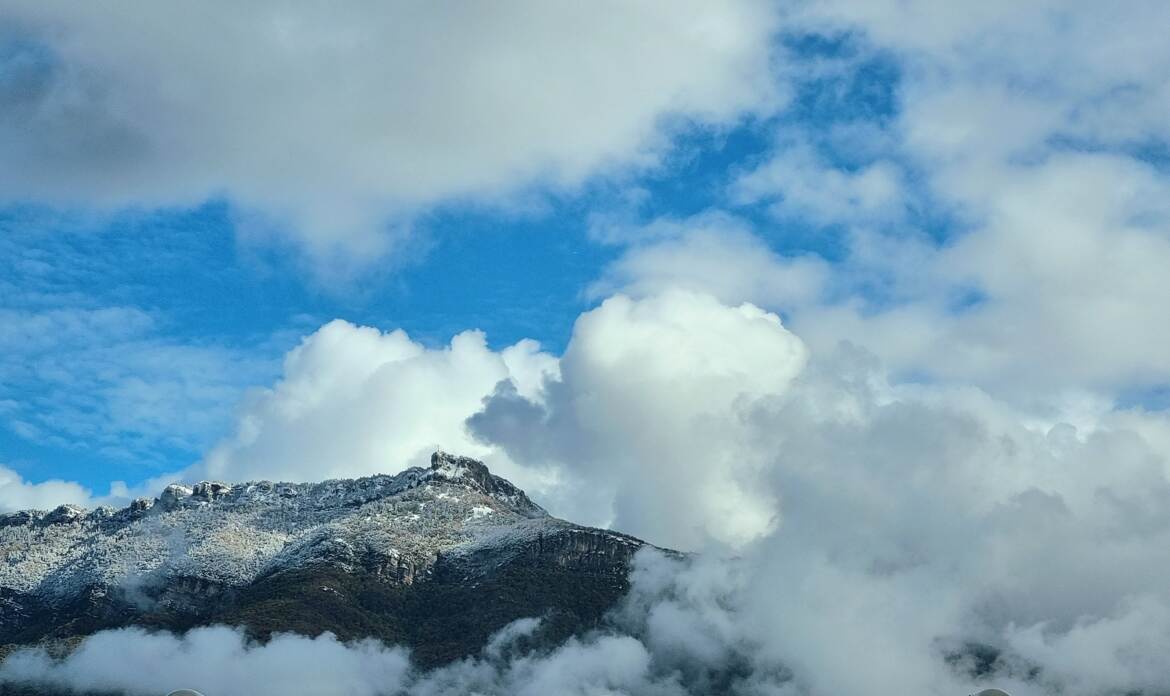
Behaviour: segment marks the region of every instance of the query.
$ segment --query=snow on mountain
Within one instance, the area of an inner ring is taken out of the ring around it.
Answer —
[[[265,576],[318,563],[374,568],[399,584],[410,584],[429,573],[439,555],[473,554],[481,548],[519,548],[546,535],[583,531],[635,549],[641,542],[620,534],[580,528],[552,517],[509,482],[490,473],[483,464],[471,459],[435,452],[430,468],[413,467],[398,474],[300,484],[261,481],[235,485],[205,481],[192,486],[171,485],[156,499],[138,499],[124,509],[100,508],[90,511],[67,505],[51,511],[26,511],[0,516],[0,589],[55,602],[93,588],[166,584],[193,580],[224,586],[242,586]]]

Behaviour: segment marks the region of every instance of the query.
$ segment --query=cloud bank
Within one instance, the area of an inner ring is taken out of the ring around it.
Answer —
[[[62,2],[4,2],[0,42],[0,143],[6,155],[0,167],[0,200],[103,207],[192,205],[217,196],[237,204],[246,234],[291,237],[316,259],[377,257],[400,243],[414,212],[455,199],[495,200],[529,187],[572,188],[591,177],[654,166],[676,130],[689,123],[720,127],[751,113],[770,111],[783,101],[771,79],[772,37],[778,26],[778,9],[766,2],[613,3],[586,7],[564,3],[440,4],[370,3],[328,8],[267,2],[199,5],[118,3],[98,10]]]
[[[393,693],[383,689],[402,682],[410,663],[402,650],[389,649],[372,642],[344,645],[328,634],[315,638],[287,635],[277,636],[263,646],[252,644],[237,630],[225,627],[195,629],[182,636],[131,629],[102,632],[85,641],[65,661],[56,663],[43,652],[31,651],[16,654],[5,662],[0,677],[13,682],[48,682],[80,689],[127,691],[133,694],[164,694],[179,688],[197,688],[203,692],[227,695],[309,693],[328,695]]]

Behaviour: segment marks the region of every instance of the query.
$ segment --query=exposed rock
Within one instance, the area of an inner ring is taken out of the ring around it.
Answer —
[[[56,508],[42,518],[42,522],[46,524],[66,524],[76,522],[86,514],[85,509],[75,505],[65,504]]]
[[[505,479],[491,474],[484,464],[474,459],[447,454],[438,450],[431,457],[431,467],[435,478],[441,480],[461,481],[474,487],[486,494],[506,503],[515,511],[530,517],[539,517],[548,515],[545,510],[531,501],[525,493]]]
[[[178,484],[172,484],[166,487],[158,499],[158,503],[168,510],[176,509],[186,498],[190,497],[192,490],[186,486]]]
[[[128,508],[131,513],[144,513],[152,508],[155,504],[155,500],[150,498],[143,497],[134,500]]]
[[[231,490],[231,486],[222,482],[202,481],[195,485],[192,490],[191,497],[204,500],[213,500],[224,496]]]

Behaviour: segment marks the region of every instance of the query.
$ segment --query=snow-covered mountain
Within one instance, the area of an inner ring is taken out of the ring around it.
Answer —
[[[521,616],[546,616],[551,631],[565,635],[589,626],[624,592],[629,560],[643,542],[615,532],[581,527],[551,516],[522,491],[475,460],[437,452],[429,468],[410,468],[398,474],[307,484],[202,482],[192,487],[171,485],[156,499],[139,499],[124,509],[61,507],[51,511],[26,511],[0,516],[0,645],[12,646],[44,641],[71,641],[103,628],[138,624],[179,630],[204,623],[240,623],[262,638],[277,630],[316,634],[327,629],[344,637],[372,636],[413,646],[421,662],[441,662],[475,651],[492,631]]]

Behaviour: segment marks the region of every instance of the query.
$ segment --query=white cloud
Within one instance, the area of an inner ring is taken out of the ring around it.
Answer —
[[[778,255],[752,233],[747,223],[722,213],[713,212],[682,220],[658,219],[642,227],[605,228],[607,238],[631,240],[632,244],[589,289],[589,296],[602,297],[618,292],[638,297],[657,294],[673,288],[685,288],[711,294],[725,303],[751,302],[772,307],[792,308],[817,301],[825,289],[829,274],[828,264],[813,255],[793,258]]]
[[[6,2],[0,130],[6,156],[0,168],[0,198],[83,205],[122,206],[189,204],[222,194],[238,204],[252,228],[286,227],[319,259],[342,251],[370,257],[391,249],[412,212],[444,200],[503,196],[528,186],[573,187],[592,176],[655,165],[676,126],[689,120],[718,125],[778,106],[780,99],[770,69],[778,12],[769,2],[745,0],[720,3],[617,2],[585,6],[562,3],[445,4],[371,3],[326,8],[265,2],[247,4],[114,3],[99,10],[55,2]]]
[[[1169,519],[1154,512],[1169,489],[1166,454],[1134,434],[1100,423],[1095,431],[1077,434],[1069,425],[1036,431],[1023,426],[1013,409],[976,391],[890,387],[873,368],[848,356],[817,365],[779,402],[757,417],[765,450],[773,453],[772,482],[780,496],[785,525],[756,550],[747,613],[767,625],[787,625],[787,630],[762,639],[779,660],[802,665],[816,693],[865,693],[866,684],[896,682],[915,692],[950,691],[938,644],[978,640],[1009,650],[1012,627],[1045,623],[1049,635],[1063,635],[1077,620],[1110,616],[1134,599],[1153,595],[1162,606],[1169,601],[1158,580],[1170,560],[1161,550],[1170,531]],[[1165,650],[1166,640],[1134,635],[1142,650]],[[1081,662],[1080,673],[1096,669],[1105,655]],[[794,588],[789,592],[765,594],[765,587]],[[879,643],[890,646],[878,657],[870,647]],[[1055,662],[1044,660],[1041,669],[1057,669]],[[833,669],[844,661],[850,670]]]
[[[359,696],[385,693],[384,689],[404,682],[410,666],[405,652],[370,642],[344,645],[328,633],[314,638],[280,634],[262,646],[250,643],[241,631],[225,627],[195,628],[183,636],[147,632],[137,628],[98,633],[80,645],[62,664],[56,664],[43,652],[31,651],[15,655],[5,662],[0,677],[13,682],[49,679],[50,683],[82,689],[127,690],[135,694],[158,694],[192,686],[209,693],[227,695],[309,693]]]
[[[1170,662],[1166,648],[1170,641],[1170,607],[1157,598],[1137,597],[1118,609],[1115,615],[1081,619],[1068,631],[1051,631],[1044,623],[1009,631],[1009,643],[1025,660],[1044,665],[1049,688],[1063,688],[1078,693],[1100,693],[1112,690],[1153,693],[1162,687]]]
[[[1165,620],[1170,601],[1161,579],[1169,566],[1170,518],[1161,512],[1170,490],[1168,452],[1107,416],[1093,430],[1078,432],[1066,424],[1043,430],[1026,427],[1017,411],[977,390],[892,386],[870,356],[847,349],[836,355],[818,357],[785,393],[763,401],[741,417],[766,461],[756,485],[775,494],[783,520],[778,529],[743,549],[732,562],[710,554],[690,567],[645,565],[635,575],[630,604],[622,616],[649,645],[654,660],[694,670],[734,663],[730,656],[748,654],[749,675],[762,680],[787,671],[794,694],[872,694],[873,684],[895,684],[912,693],[971,693],[994,683],[1013,692],[1085,695],[1131,689],[1157,689],[1170,639]],[[973,641],[1003,652],[992,674],[979,679],[947,664],[945,655]],[[1170,430],[1170,420],[1157,418],[1162,439]]]
[[[802,219],[821,225],[843,223],[867,225],[878,225],[898,219],[907,204],[901,172],[892,163],[881,161],[873,162],[851,171],[841,169],[828,164],[808,145],[799,144],[783,149],[763,165],[740,176],[732,185],[732,199],[739,204],[766,202],[776,217]]]
[[[12,469],[0,465],[0,513],[29,509],[50,509],[66,503],[84,506],[92,505],[92,493],[77,483],[58,480],[51,480],[33,484],[24,480]]]
[[[544,374],[556,374],[556,360],[540,352],[535,341],[523,341],[498,353],[488,348],[483,334],[472,330],[455,336],[448,347],[429,349],[413,341],[401,330],[386,333],[336,319],[317,330],[286,356],[282,378],[273,388],[253,392],[241,406],[234,434],[217,445],[189,475],[238,480],[264,478],[280,480],[312,480],[396,472],[410,465],[425,465],[436,447],[483,457],[491,451],[474,441],[463,425],[501,380],[507,380],[531,398],[539,394]]]
[[[963,6],[926,2],[834,0],[805,7],[799,21],[832,31],[848,28],[861,32],[878,47],[894,51],[908,69],[911,108],[916,94],[926,95],[952,88],[967,92],[986,87],[1003,91],[980,103],[999,109],[1005,96],[1028,104],[1040,104],[1066,132],[1119,142],[1165,131],[1166,91],[1170,85],[1165,67],[1170,63],[1170,48],[1161,40],[1159,26],[1167,17],[1166,5],[1152,0],[1129,0],[1107,7],[1092,2],[1047,0],[1026,5],[1002,1]],[[994,151],[1028,129],[1024,123],[1003,120],[981,145]],[[956,112],[957,124],[936,124],[958,133],[965,131],[966,115]],[[980,102],[970,102],[978,119]]]
[[[905,321],[913,327],[908,333],[871,343],[893,365],[922,369],[943,378],[974,380],[996,387],[1013,382],[1026,389],[1081,385],[1111,391],[1170,378],[1170,362],[1154,348],[1168,339],[1158,304],[1170,289],[1162,269],[1170,261],[1166,217],[1158,208],[1168,189],[1166,180],[1143,165],[1110,156],[1060,156],[1030,170],[998,172],[1001,186],[980,209],[989,217],[986,224],[933,255],[924,269],[936,290],[891,313],[849,318],[856,325],[832,329],[838,335],[883,336]],[[976,288],[981,296],[976,305],[957,313],[937,300],[954,285]]]
[[[902,136],[903,153],[925,169],[929,190],[958,211],[969,231],[941,249],[920,272],[933,279],[910,307],[871,317],[851,316],[852,326],[828,329],[837,335],[886,337],[868,342],[892,365],[959,381],[975,381],[997,389],[1035,390],[1086,387],[1111,393],[1125,387],[1170,379],[1170,363],[1152,347],[1167,340],[1157,307],[1170,289],[1162,270],[1170,260],[1170,217],[1165,202],[1170,179],[1136,153],[1140,145],[1170,141],[1167,125],[1170,54],[1155,27],[1170,19],[1161,3],[1130,2],[1107,8],[1091,3],[985,4],[976,9],[925,3],[829,3],[813,11],[852,22],[880,48],[895,51],[905,66],[900,115],[892,128]],[[978,290],[981,303],[957,315],[937,299],[956,284]]]
[[[34,483],[22,477],[16,470],[0,464],[0,513],[5,513],[24,510],[50,510],[64,504],[90,509],[100,506],[123,507],[135,498],[155,496],[167,485],[179,479],[183,472],[170,472],[140,482],[130,487],[124,481],[111,481],[107,493],[103,495],[96,495],[88,488],[74,481],[50,479]]]
[[[637,639],[624,635],[596,636],[584,641],[572,640],[545,654],[508,660],[493,654],[427,672],[412,671],[406,651],[369,641],[344,644],[328,633],[315,638],[279,634],[263,645],[252,643],[239,630],[216,626],[195,629],[182,636],[131,629],[101,632],[89,638],[63,660],[53,660],[41,649],[17,653],[0,667],[0,681],[92,689],[128,691],[133,694],[166,693],[180,684],[223,696],[239,696],[298,693],[357,696],[372,696],[389,693],[434,696],[461,694],[515,694],[522,696],[557,694],[588,696],[623,693],[668,696],[686,693],[670,676],[650,674],[650,654]],[[126,669],[141,662],[142,668]]]
[[[638,300],[616,295],[579,318],[560,366],[562,379],[548,383],[546,398],[535,402],[507,390],[499,391],[470,423],[478,437],[502,446],[512,459],[538,468],[554,467],[562,472],[561,491],[550,491],[552,509],[574,520],[631,530],[663,545],[694,548],[710,539],[741,545],[775,527],[777,514],[775,495],[752,485],[760,467],[738,414],[756,400],[783,392],[806,361],[804,345],[781,325],[779,318],[748,304],[728,307],[709,295],[676,289]]]
[[[826,273],[824,302],[801,303],[771,296],[735,274],[742,265],[748,278],[783,279],[792,275],[788,262],[763,250],[748,264],[734,252],[746,247],[742,236],[705,245],[700,262],[680,263],[677,241],[638,245],[611,267],[609,289],[659,283],[661,279],[718,293],[728,303],[750,298],[770,309],[784,309],[792,327],[819,353],[846,339],[867,347],[899,374],[979,386],[1021,402],[1086,389],[1108,398],[1126,390],[1170,382],[1170,362],[1158,347],[1170,340],[1161,308],[1170,288],[1164,269],[1170,264],[1170,183],[1163,154],[1170,139],[1170,55],[1160,29],[1170,18],[1164,3],[1126,2],[1105,7],[1087,2],[983,3],[976,8],[926,2],[855,2],[845,0],[801,6],[788,15],[788,28],[845,37],[855,52],[830,68],[847,76],[873,56],[898,63],[894,113],[868,121],[853,114],[845,124],[804,123],[779,132],[773,158],[738,178],[728,193],[734,204],[768,203],[776,216],[775,236],[787,235],[789,223],[843,224],[844,258]],[[847,168],[818,154],[826,147],[851,163]],[[707,226],[702,218],[682,222],[700,236]],[[927,229],[915,229],[919,217],[904,213],[925,208]]]

